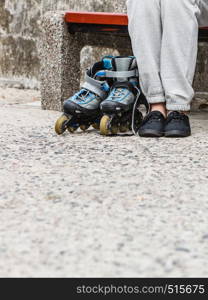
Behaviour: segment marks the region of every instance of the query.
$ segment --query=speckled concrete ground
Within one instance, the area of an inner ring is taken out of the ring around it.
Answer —
[[[193,136],[186,139],[141,139],[137,137],[103,137],[93,130],[83,133],[69,134],[59,137],[53,131],[54,121],[61,113],[50,111],[42,111],[38,105],[38,93],[13,90],[1,90],[0,105],[0,121],[1,125],[0,146],[0,276],[17,276],[36,277],[40,276],[77,277],[130,277],[192,276],[208,277],[208,133],[208,115],[192,115]]]

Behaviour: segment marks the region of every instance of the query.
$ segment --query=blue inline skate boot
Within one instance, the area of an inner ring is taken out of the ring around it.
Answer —
[[[139,86],[138,70],[136,61],[135,57],[129,56],[131,57],[116,57],[112,58],[112,70],[107,70],[103,72],[103,78],[110,78],[113,82],[110,90],[109,95],[100,105],[103,116],[100,123],[100,131],[102,135],[114,135],[119,132],[124,133],[131,130],[136,134],[143,120],[143,115],[140,110],[140,105],[143,104],[148,111],[148,104],[146,99],[140,91]]]
[[[106,99],[109,93],[111,84],[111,79],[103,77],[103,72],[108,70],[112,70],[112,56],[108,56],[103,58],[100,62],[95,63],[91,68],[86,71],[85,80],[81,90],[73,96],[64,102],[63,107],[64,113],[57,121],[55,126],[55,130],[58,135],[62,134],[68,129],[69,133],[73,133],[79,128],[84,131],[85,131],[92,125],[95,129],[99,130],[100,122],[102,115],[100,109],[100,103],[105,99]],[[101,70],[102,76],[99,75]]]

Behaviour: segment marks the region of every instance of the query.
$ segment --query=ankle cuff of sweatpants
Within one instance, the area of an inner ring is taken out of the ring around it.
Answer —
[[[170,111],[190,111],[191,107],[188,103],[187,105],[185,104],[186,105],[171,104],[172,103],[168,104],[167,102],[166,107],[166,109]]]
[[[149,104],[165,103],[166,101],[164,94],[157,94],[159,95],[151,96],[146,96],[146,98]]]

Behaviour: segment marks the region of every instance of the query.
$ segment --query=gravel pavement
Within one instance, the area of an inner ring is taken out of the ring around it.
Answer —
[[[193,136],[185,139],[143,139],[131,136],[103,137],[94,130],[90,130],[86,133],[78,132],[73,135],[67,134],[58,137],[53,130],[55,120],[61,113],[40,110],[39,92],[10,89],[0,89],[0,98],[0,180],[0,277],[161,277],[208,277],[208,113],[192,115]]]

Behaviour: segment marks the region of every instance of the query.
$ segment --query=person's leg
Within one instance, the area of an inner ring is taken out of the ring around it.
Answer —
[[[198,30],[199,20],[206,25],[207,15],[207,3],[203,0],[145,0],[129,0],[127,3],[129,19],[129,30],[132,41],[133,50],[138,62],[142,90],[151,105],[160,107],[160,104],[167,102],[167,109],[171,111],[183,111],[185,112],[190,110],[190,104],[194,94],[192,84],[195,71],[198,43]],[[164,122],[163,115],[155,113],[148,116],[140,130],[141,136],[161,136],[163,131],[155,130],[151,130],[155,127],[162,129]],[[175,114],[170,115],[168,122],[168,127],[174,128],[177,124],[177,129],[172,136],[189,136],[191,131],[188,118],[181,113]]]
[[[161,137],[164,133],[164,126],[166,114],[166,102],[164,90],[161,79],[160,70],[160,63],[162,39],[161,7],[159,0],[127,0],[127,9],[129,21],[129,32],[132,43],[133,52],[136,57],[139,71],[140,86],[150,105],[150,112],[143,122],[138,134],[143,137]]]
[[[142,91],[146,97],[150,105],[153,105],[158,110],[162,109],[165,115],[165,96],[164,91],[161,80],[160,71],[160,63],[162,39],[162,29],[160,7],[160,0],[127,0],[127,9],[129,21],[129,33],[131,38],[132,44],[133,52],[137,59],[138,69],[139,69],[140,83]]]
[[[164,131],[165,137],[185,137],[191,135],[191,129],[188,116],[183,114],[190,110],[190,105],[194,95],[194,91],[192,85],[195,71],[198,47],[198,28],[207,18],[207,3],[203,0],[161,0],[161,13],[163,28],[163,32],[161,54],[161,77],[165,92],[166,102],[166,107],[169,112]]]
[[[199,0],[161,0],[161,12],[163,31],[161,53],[161,73],[162,83],[165,91],[166,105],[168,111],[190,111],[190,104],[194,95],[194,91],[192,85],[195,71],[198,46],[198,17],[200,13],[200,9],[198,3]]]

